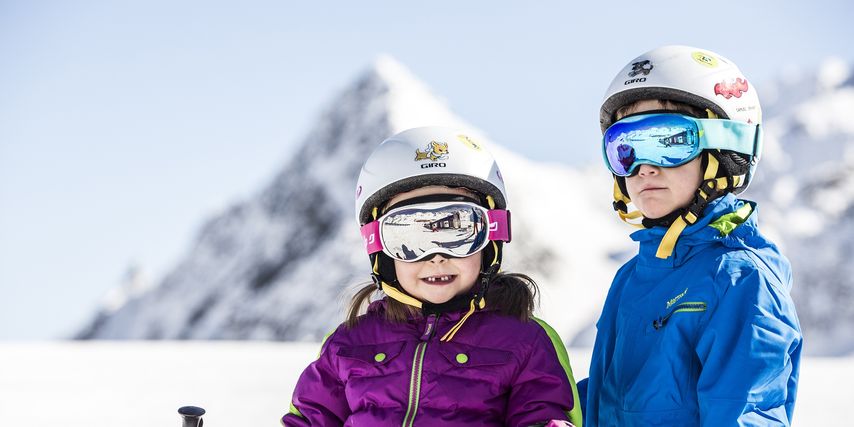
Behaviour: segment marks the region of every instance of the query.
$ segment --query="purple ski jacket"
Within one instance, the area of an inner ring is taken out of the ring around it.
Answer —
[[[577,393],[565,349],[557,334],[543,321],[536,319],[526,322],[485,309],[474,313],[448,343],[439,339],[460,320],[464,311],[427,316],[415,315],[405,323],[389,323],[384,317],[385,300],[372,303],[358,325],[350,329],[342,325],[325,340],[318,359],[307,367],[296,384],[290,412],[281,419],[284,426],[522,426],[543,425],[552,420],[569,420],[581,427],[581,415]]]

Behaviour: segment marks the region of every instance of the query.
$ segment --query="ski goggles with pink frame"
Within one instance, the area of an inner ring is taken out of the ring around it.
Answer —
[[[368,254],[383,252],[394,259],[406,262],[416,262],[434,254],[440,254],[458,258],[470,256],[482,250],[492,241],[502,241],[507,242],[511,241],[510,220],[510,212],[502,209],[488,209],[475,203],[464,201],[438,201],[410,204],[397,207],[389,211],[376,220],[361,227],[361,232]]]

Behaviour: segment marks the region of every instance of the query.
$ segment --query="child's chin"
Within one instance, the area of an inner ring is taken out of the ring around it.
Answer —
[[[448,302],[452,298],[428,298],[427,301],[433,304],[440,304]]]
[[[440,304],[445,303],[449,301],[453,298],[453,295],[449,296],[428,296],[423,299],[433,304]]]
[[[675,207],[672,209],[668,209],[668,207],[656,207],[652,208],[649,208],[642,210],[644,217],[655,220],[666,216],[672,212],[677,209]]]

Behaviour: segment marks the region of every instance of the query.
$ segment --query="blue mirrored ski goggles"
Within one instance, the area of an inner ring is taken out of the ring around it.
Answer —
[[[623,177],[633,175],[639,165],[646,164],[663,167],[674,167],[682,165],[694,159],[705,149],[717,149],[730,150],[752,156],[756,162],[761,151],[761,126],[743,122],[723,119],[699,119],[679,114],[664,113],[662,114],[645,114],[626,117],[616,122],[606,130],[603,136],[603,154],[606,164],[613,174]]]

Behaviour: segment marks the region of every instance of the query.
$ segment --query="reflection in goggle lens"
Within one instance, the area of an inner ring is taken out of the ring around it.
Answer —
[[[391,212],[382,218],[380,232],[384,248],[389,254],[398,259],[406,261],[414,261],[430,253],[445,253],[452,256],[461,257],[472,255],[485,247],[487,242],[488,226],[485,208],[468,203],[427,203],[417,206],[400,208]],[[434,208],[429,205],[440,205]]]
[[[630,117],[617,122],[606,130],[604,137],[604,150],[608,165],[613,173],[619,176],[629,176],[639,164],[649,164],[665,167],[673,167],[683,164],[692,159],[699,153],[699,136],[697,124],[690,118],[675,114],[658,114],[654,115]]]

